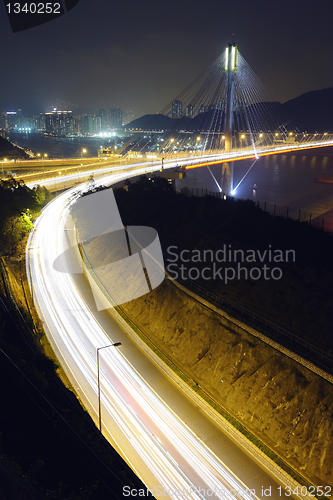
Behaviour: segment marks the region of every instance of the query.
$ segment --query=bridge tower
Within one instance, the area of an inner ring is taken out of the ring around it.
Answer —
[[[235,43],[229,43],[226,49],[225,66],[225,71],[227,75],[226,109],[225,110],[226,115],[225,124],[225,152],[229,152],[232,148],[233,136],[234,132],[233,127],[233,114],[234,100],[235,76],[237,69],[237,47]],[[222,192],[229,193],[233,190],[233,162],[222,164],[222,179],[221,186]]]
[[[237,48],[235,43],[229,43],[226,52],[225,71],[227,75],[227,83],[226,106],[225,147],[225,151],[228,152],[232,149],[233,127],[233,116],[234,94],[234,84],[235,76],[237,69]]]

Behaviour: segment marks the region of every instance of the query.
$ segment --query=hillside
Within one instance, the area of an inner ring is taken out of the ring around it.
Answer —
[[[170,280],[166,280],[150,293],[123,305],[122,308],[145,333],[195,382],[206,391],[231,414],[303,475],[316,484],[332,484],[333,436],[333,389],[330,383],[253,335],[237,323],[216,313],[178,288]],[[211,268],[209,260],[198,262],[205,249],[222,250],[224,244],[243,250],[254,249],[262,251],[270,245],[282,249],[296,249],[296,262],[279,263],[284,273],[281,280],[235,279],[226,284],[217,279],[201,279],[200,284],[217,294],[232,293],[240,305],[246,296],[247,304],[260,308],[262,314],[272,317],[277,323],[284,322],[292,328],[292,321],[304,329],[304,335],[316,345],[322,345],[326,351],[332,351],[331,323],[332,319],[332,237],[305,224],[273,217],[262,211],[249,201],[219,200],[215,198],[189,198],[173,193],[161,179],[154,184],[143,178],[138,182],[130,186],[128,192],[122,189],[115,192],[123,222],[129,225],[145,225],[157,228],[166,257],[175,257],[170,251],[170,244],[179,257],[184,250],[182,265],[201,270]],[[85,250],[89,260],[97,267],[119,258],[118,248],[113,252],[114,236],[109,232],[85,244]],[[196,249],[196,258],[189,262],[189,257]]]
[[[286,114],[301,131],[314,132],[322,132],[329,131],[333,132],[333,87],[324,89],[308,92],[296,98],[286,102],[282,106]]]
[[[301,131],[314,132],[322,133],[326,131],[333,131],[333,87],[324,89],[308,92],[297,97],[282,104],[275,102],[258,103],[253,105],[248,108],[248,112],[249,116],[255,115],[259,112],[267,113],[267,109],[269,109],[269,113],[278,117],[282,124],[287,122],[287,128],[297,128]],[[196,131],[209,130],[214,116],[214,120],[223,123],[225,118],[222,112],[220,119],[216,115],[216,111],[209,111],[190,118],[185,116],[180,119],[175,119],[158,113],[154,115],[145,115],[127,124],[125,129],[158,130],[170,131],[191,130]],[[235,112],[235,129],[242,129],[245,120],[239,120],[239,115]]]
[[[14,159],[28,159],[29,157],[27,153],[21,148],[15,146],[6,139],[0,136],[0,160],[6,158],[9,160]]]

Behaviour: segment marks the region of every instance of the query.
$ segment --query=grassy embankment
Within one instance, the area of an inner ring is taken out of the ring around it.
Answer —
[[[273,280],[264,282],[239,280],[227,283],[201,280],[201,284],[218,295],[228,294],[248,307],[252,307],[265,317],[294,331],[295,335],[302,333],[307,336],[308,341],[318,345],[318,332],[316,326],[319,320],[327,329],[322,329],[320,339],[322,347],[329,350],[331,341],[329,320],[331,312],[329,305],[332,298],[329,285],[332,277],[332,265],[329,258],[332,250],[332,236],[307,225],[280,218],[274,218],[258,209],[252,202],[228,200],[224,202],[213,198],[198,199],[175,195],[164,182],[149,183],[145,178],[129,187],[129,191],[121,190],[115,193],[124,224],[129,225],[147,225],[157,229],[165,252],[170,244],[178,247],[178,254],[182,249],[198,250],[202,253],[206,249],[216,252],[226,244],[236,249],[254,249],[262,252],[270,246],[283,252],[292,249],[296,256],[295,261],[274,263],[282,269],[283,277],[278,283]],[[302,484],[310,484],[256,436],[215,401],[200,387],[194,384],[192,379],[168,357],[120,307],[119,312],[142,339],[187,383],[231,423],[279,465]],[[303,303],[307,304],[305,311],[313,301],[316,305],[318,316],[311,321],[302,322]],[[324,290],[329,292],[321,305],[314,299]],[[288,317],[297,318],[294,324],[288,323]],[[210,264],[196,262],[199,269]],[[235,265],[235,262],[227,262],[227,265]],[[311,360],[311,349],[308,354]],[[250,268],[249,263],[244,263]]]

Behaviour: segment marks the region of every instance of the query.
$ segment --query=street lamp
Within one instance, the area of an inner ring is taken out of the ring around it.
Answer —
[[[2,179],[4,175],[3,165],[3,161],[2,163]],[[4,162],[7,162],[7,158],[4,158]]]
[[[81,151],[81,157],[82,159],[82,155],[87,152],[87,149],[83,148]]]
[[[121,344],[121,342],[117,342],[115,343],[97,348],[97,361],[98,381],[98,405],[99,425],[99,429],[101,433],[101,423],[102,425],[101,416],[101,407],[100,388],[100,379],[99,360],[99,352],[102,348],[103,349],[110,347],[119,347]]]

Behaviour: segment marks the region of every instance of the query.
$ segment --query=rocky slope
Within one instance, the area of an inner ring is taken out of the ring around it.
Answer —
[[[134,321],[183,371],[216,399],[223,407],[285,460],[317,485],[333,485],[333,472],[331,466],[333,459],[333,386],[315,374],[220,315],[212,311],[175,286],[170,280],[165,280],[160,286],[150,293],[121,306]],[[295,249],[298,262],[284,268],[286,278],[277,284],[272,281],[243,281],[235,284],[235,298],[243,297],[245,289],[252,289],[248,295],[255,303],[259,301],[264,309],[272,310],[271,301],[277,303],[276,297],[281,296],[276,318],[300,316],[303,310],[297,302],[300,294],[305,308],[311,303],[313,290],[318,294],[318,289],[310,274],[323,281],[322,299],[326,298],[325,308],[331,299],[331,240],[329,236],[293,222],[270,218],[265,214],[257,211],[251,203],[223,203],[209,199],[184,199],[170,195],[161,189],[149,196],[148,183],[143,183],[142,189],[132,193],[121,193],[117,200],[119,206],[125,207],[123,218],[129,225],[142,224],[158,229],[164,249],[170,242],[186,249],[222,248],[221,243],[232,243],[234,248],[268,248],[269,244],[281,249]],[[97,267],[122,258],[111,232],[84,245],[89,260]],[[332,341],[329,328],[321,337],[322,307],[320,315],[310,311],[313,320],[317,320],[310,332],[317,345],[324,341],[328,351]],[[202,285],[218,290],[217,283],[208,281]],[[295,272],[298,277],[297,287],[292,276]],[[275,286],[266,287],[267,282]]]
[[[250,430],[265,442],[289,463],[318,485],[333,483],[333,472],[331,466],[333,459],[333,392],[331,384],[268,345],[204,306],[180,290],[167,279],[163,284],[151,293],[124,305],[123,308],[148,335],[195,381],[206,390],[226,409]]]

